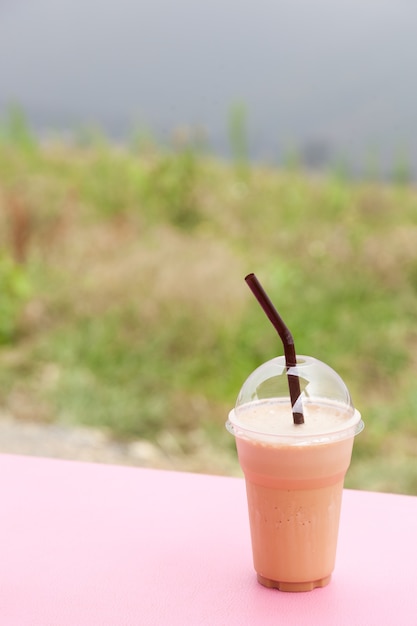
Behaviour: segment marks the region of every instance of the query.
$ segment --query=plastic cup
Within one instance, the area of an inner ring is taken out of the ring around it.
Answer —
[[[306,591],[329,584],[335,564],[337,542],[344,478],[350,464],[354,437],[364,428],[359,412],[353,406],[349,391],[340,376],[331,368],[313,357],[298,356],[296,366],[287,371],[284,357],[277,357],[265,363],[252,373],[242,387],[234,409],[230,412],[226,427],[235,437],[239,461],[245,477],[254,565],[260,584],[286,591]],[[305,424],[294,424],[287,380],[287,374],[298,376],[300,381],[302,407],[305,418]]]

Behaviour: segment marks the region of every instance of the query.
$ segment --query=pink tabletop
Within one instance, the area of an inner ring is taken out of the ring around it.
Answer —
[[[325,626],[417,625],[417,497],[345,491],[336,568],[329,587],[302,594],[292,594],[264,588],[257,583],[251,560],[244,482],[240,479],[0,455],[1,507],[0,525],[2,542],[0,553],[0,624],[7,626],[108,626],[143,626],[311,624]]]

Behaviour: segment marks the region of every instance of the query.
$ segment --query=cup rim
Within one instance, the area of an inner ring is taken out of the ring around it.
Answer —
[[[294,433],[282,433],[276,432],[272,433],[264,432],[241,423],[236,418],[236,407],[229,412],[225,426],[229,433],[236,437],[248,439],[257,442],[261,442],[273,444],[308,445],[322,443],[327,443],[356,436],[363,430],[365,425],[359,411],[353,407],[353,414],[341,427],[326,431],[310,433],[306,432],[302,425],[294,425]],[[334,406],[336,402],[320,402],[328,406]],[[248,406],[254,403],[246,403],[247,404],[240,407]]]

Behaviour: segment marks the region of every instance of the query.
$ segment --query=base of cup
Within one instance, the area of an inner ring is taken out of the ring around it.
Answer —
[[[331,575],[328,576],[315,581],[301,582],[289,582],[277,581],[269,579],[257,574],[257,579],[260,584],[264,586],[270,588],[274,588],[286,592],[301,592],[310,591],[316,588],[325,586],[329,583],[331,579]]]

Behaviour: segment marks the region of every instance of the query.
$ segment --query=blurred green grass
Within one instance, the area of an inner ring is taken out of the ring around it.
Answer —
[[[0,132],[0,405],[21,419],[86,424],[108,428],[117,437],[155,440],[167,430],[176,437],[185,455],[197,433],[224,453],[234,455],[234,442],[224,429],[224,421],[246,376],[262,362],[282,352],[280,342],[244,282],[244,275],[254,270],[293,332],[298,353],[313,355],[329,364],[344,377],[367,426],[356,441],[353,461],[346,483],[349,487],[417,494],[417,354],[417,191],[403,176],[389,183],[372,180],[350,181],[337,172],[313,177],[294,165],[281,169],[247,164],[240,155],[233,164],[213,159],[191,141],[179,141],[170,152],[143,141],[121,149],[99,136],[64,145],[58,141],[42,144],[33,138],[22,117],[15,114]],[[216,458],[203,469],[216,473]]]

